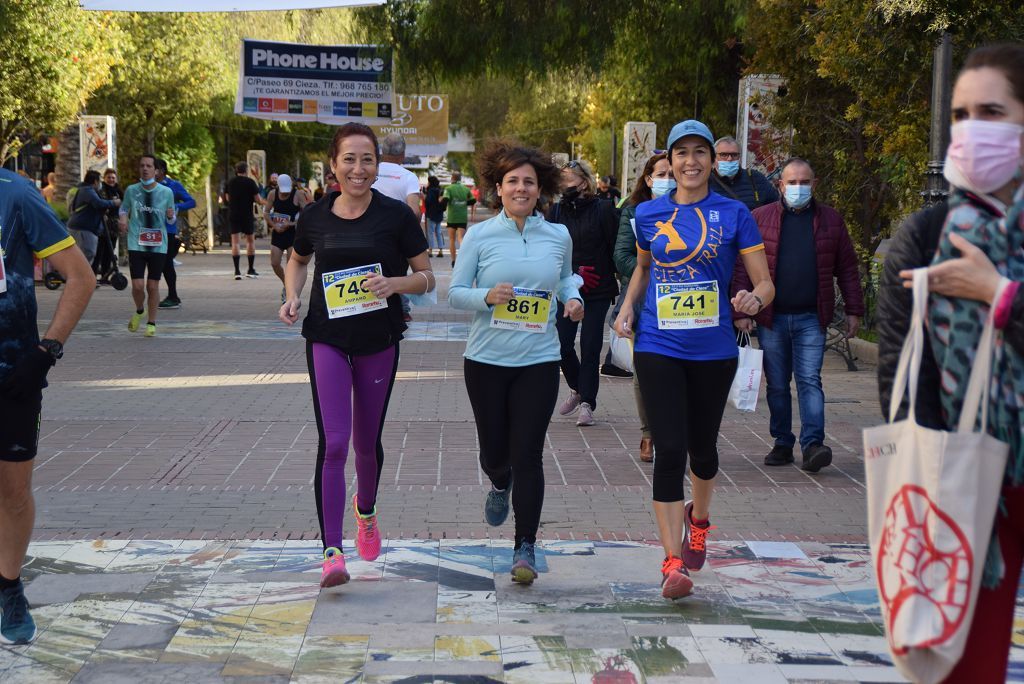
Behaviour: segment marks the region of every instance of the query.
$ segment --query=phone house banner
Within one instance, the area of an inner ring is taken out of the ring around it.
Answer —
[[[348,45],[326,46],[262,41],[246,39],[242,44],[239,88],[236,98],[235,113],[255,118],[286,121],[315,121],[332,124],[356,121],[368,124],[387,124],[394,117],[393,70],[392,51],[389,47]]]

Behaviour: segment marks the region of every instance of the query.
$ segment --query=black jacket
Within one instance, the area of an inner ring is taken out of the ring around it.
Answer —
[[[751,212],[757,208],[778,201],[780,198],[777,190],[761,172],[741,168],[736,175],[731,178],[722,177],[714,170],[711,175],[710,182],[711,189],[722,195],[743,202]]]
[[[111,208],[115,208],[112,200],[105,200],[100,197],[93,185],[80,184],[71,206],[69,207],[70,215],[68,222],[68,228],[74,230],[82,230],[99,235],[103,226],[102,222],[107,211]]]
[[[612,202],[594,197],[587,197],[568,202],[555,203],[548,211],[546,217],[549,222],[565,224],[573,241],[572,267],[575,274],[581,266],[592,266],[600,279],[596,287],[580,292],[585,300],[614,298],[618,293],[618,285],[615,275],[616,271],[613,260],[613,253],[618,230],[618,215]]]
[[[884,261],[876,314],[878,338],[878,365],[877,369],[880,401],[883,417],[887,420],[895,373],[903,343],[909,328],[913,299],[911,290],[903,287],[899,271],[930,265],[937,250],[948,208],[946,203],[941,203],[915,213],[907,218],[894,237]],[[951,429],[943,419],[940,401],[940,373],[931,348],[929,336],[925,334],[925,347],[918,387],[916,415],[918,424],[935,429]],[[1010,319],[1004,331],[1005,340],[1020,352],[1024,354],[1024,288],[1020,288],[1013,302]],[[897,419],[905,419],[908,403],[906,396],[902,403]]]

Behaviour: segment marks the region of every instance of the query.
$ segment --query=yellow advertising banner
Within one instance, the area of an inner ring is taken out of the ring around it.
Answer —
[[[394,132],[402,134],[406,140],[406,156],[442,156],[446,154],[449,131],[449,109],[448,96],[435,94],[419,95],[395,94],[395,115],[388,124],[371,126],[380,138]]]

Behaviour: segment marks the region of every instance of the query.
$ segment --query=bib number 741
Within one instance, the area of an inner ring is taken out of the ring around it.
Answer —
[[[658,324],[659,329],[698,329],[719,326],[719,293],[717,280],[691,283],[660,283],[656,285]]]

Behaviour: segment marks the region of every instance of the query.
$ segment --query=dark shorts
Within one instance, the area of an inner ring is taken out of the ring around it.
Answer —
[[[271,239],[271,245],[282,250],[286,250],[291,248],[294,242],[296,232],[294,228],[292,228],[284,232],[272,232]]]
[[[456,223],[448,222],[446,226],[450,229],[467,229],[467,223]]]
[[[163,272],[167,255],[163,253],[155,252],[148,252],[129,250],[128,253],[130,276],[132,280],[139,280],[145,277],[149,280],[154,281],[159,281]]]
[[[248,235],[253,235],[255,230],[255,221],[251,216],[245,218],[233,217],[229,217],[230,229],[231,234],[242,233]]]
[[[24,462],[36,458],[40,424],[42,394],[41,391],[35,399],[13,401],[0,394],[0,415],[4,416],[0,422],[0,461],[9,462]]]

